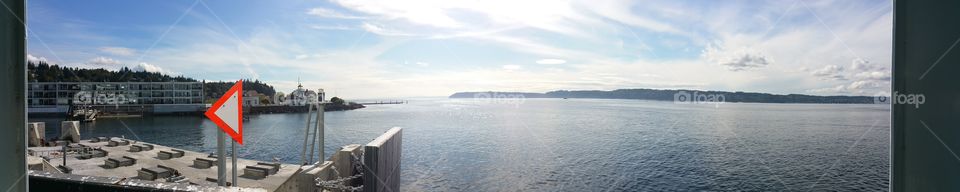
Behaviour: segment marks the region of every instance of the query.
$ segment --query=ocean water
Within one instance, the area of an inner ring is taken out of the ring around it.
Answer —
[[[409,104],[391,105],[372,105],[359,110],[326,113],[326,154],[330,154],[341,146],[354,143],[365,144],[391,127],[403,127],[402,190],[407,191],[880,191],[888,188],[890,108],[884,105],[810,104],[679,104],[657,101],[598,99],[562,99],[486,100],[437,98],[412,100]],[[215,152],[216,129],[213,123],[201,117],[158,116],[145,118],[101,119],[83,125],[82,136],[86,138],[101,136],[119,136],[203,152]],[[238,153],[243,158],[271,161],[275,158],[287,163],[299,162],[306,116],[302,114],[253,115],[251,121],[245,123],[245,144]],[[37,118],[30,121],[48,121],[48,137],[57,136],[58,119]]]

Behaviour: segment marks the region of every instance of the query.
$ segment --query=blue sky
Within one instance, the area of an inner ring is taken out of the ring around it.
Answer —
[[[890,88],[892,29],[892,6],[890,1],[569,1],[558,0],[500,1],[425,0],[421,1],[358,0],[306,1],[153,1],[63,1],[33,0],[28,5],[28,58],[75,67],[116,69],[124,67],[211,80],[261,79],[287,93],[296,86],[298,76],[309,88],[324,88],[331,95],[353,98],[444,96],[460,91],[498,91],[603,90],[629,88],[691,89],[827,95],[884,95]]]

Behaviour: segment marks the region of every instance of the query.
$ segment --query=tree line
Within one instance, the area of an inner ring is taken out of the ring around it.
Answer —
[[[204,95],[208,98],[219,98],[236,83],[234,82],[225,82],[219,81],[217,82],[206,82],[204,85]],[[243,90],[246,91],[253,90],[258,92],[267,96],[273,96],[276,92],[273,86],[267,84],[257,80],[243,79]]]
[[[74,68],[49,64],[43,61],[37,62],[28,62],[28,81],[31,82],[195,82],[198,80],[182,76],[171,76],[157,72],[137,71],[127,67],[123,67],[117,71],[113,71],[101,68],[97,69]]]

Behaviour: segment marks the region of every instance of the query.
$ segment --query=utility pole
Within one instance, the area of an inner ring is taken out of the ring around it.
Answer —
[[[325,143],[324,126],[325,118],[325,114],[324,105],[322,102],[317,104],[318,106],[318,117],[317,125],[319,141],[319,161],[324,161],[325,153],[324,149]]]
[[[232,184],[233,186],[237,186],[237,155],[236,142],[231,142],[232,160],[232,174],[233,172],[232,179]]]
[[[62,146],[62,154],[63,160],[62,165],[64,168],[68,165],[66,165],[67,157],[67,145],[63,145],[65,146]]]
[[[226,133],[220,131],[216,131],[218,132],[217,141],[217,145],[218,177],[218,186],[226,186],[226,170],[225,165],[226,167],[225,160],[225,139]]]

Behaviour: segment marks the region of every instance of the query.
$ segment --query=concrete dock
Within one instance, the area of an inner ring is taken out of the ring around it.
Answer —
[[[162,166],[172,169],[167,171],[176,171],[186,178],[180,182],[206,186],[216,186],[217,170],[215,166],[216,158],[207,154],[177,149],[140,141],[128,140],[129,144],[108,147],[109,141],[82,140],[79,144],[90,149],[101,149],[107,153],[104,157],[93,157],[86,159],[80,159],[80,155],[67,158],[67,167],[71,169],[70,174],[123,178],[135,178],[148,181],[151,177],[141,176],[140,172],[144,169],[154,169]],[[273,163],[242,159],[238,159],[238,187],[259,188],[269,191],[275,191],[301,168],[297,165],[285,164],[279,164],[278,170],[274,173],[261,178],[256,175],[260,173],[251,173],[256,169],[243,170],[248,166],[261,166],[257,163]],[[125,159],[126,156],[133,159],[130,165],[123,165],[113,168],[108,165],[109,159]],[[30,148],[30,150],[39,153],[58,153],[63,149],[59,147],[40,147]],[[53,166],[59,166],[63,164],[63,158],[51,158],[47,161]],[[177,153],[182,150],[182,156],[166,159],[160,158],[169,153]],[[212,160],[211,167],[197,166],[206,160]],[[138,146],[146,146],[151,145],[152,149],[137,150]],[[111,138],[110,141],[121,141],[126,139]],[[227,168],[232,166],[231,161],[227,160]],[[228,175],[232,174],[232,170],[228,168]]]
[[[325,160],[307,165],[284,164],[276,162],[266,162],[237,158],[238,179],[236,184],[230,183],[227,187],[217,186],[217,158],[209,154],[196,152],[128,139],[99,137],[59,146],[28,147],[28,164],[31,186],[33,188],[55,191],[263,191],[381,191],[399,188],[399,180],[394,178],[399,176],[400,146],[385,146],[382,141],[387,140],[400,142],[400,128],[394,128],[365,146],[354,144],[345,146]],[[374,158],[379,162],[396,167],[379,167],[390,172],[380,172],[376,166],[369,170],[364,162]],[[373,147],[386,150],[393,155],[381,157],[377,154],[364,154],[364,149]],[[231,175],[232,160],[226,159],[227,174]],[[381,180],[386,183],[365,184],[364,180]],[[390,179],[376,178],[376,175],[391,175]],[[372,174],[361,174],[366,171]]]

